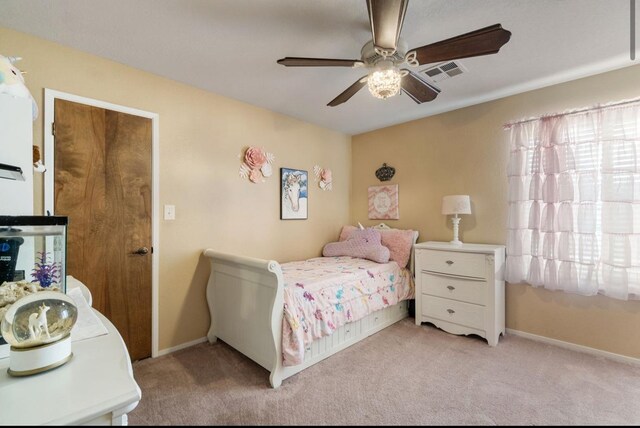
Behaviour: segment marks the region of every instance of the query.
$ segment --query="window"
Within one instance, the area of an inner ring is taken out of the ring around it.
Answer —
[[[619,299],[640,299],[640,102],[636,101],[577,112],[544,117],[507,125],[510,130],[510,158],[508,170],[509,190],[508,200],[509,204],[506,280],[513,283],[525,282],[536,286],[588,295],[602,294]]]

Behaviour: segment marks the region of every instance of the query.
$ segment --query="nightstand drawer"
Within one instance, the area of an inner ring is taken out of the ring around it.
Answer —
[[[485,329],[484,322],[484,315],[485,311],[483,306],[476,305],[427,295],[421,295],[422,315],[465,326],[483,330]]]
[[[487,293],[487,285],[485,281],[482,281],[470,279],[449,277],[444,275],[422,272],[421,277],[422,284],[421,293],[466,302],[484,305]]]
[[[420,269],[435,272],[456,275],[480,278],[486,278],[486,263],[484,254],[466,253],[460,252],[429,250],[419,250],[417,255],[419,262]]]

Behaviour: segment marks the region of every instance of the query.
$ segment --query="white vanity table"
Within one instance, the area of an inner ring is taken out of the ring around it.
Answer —
[[[8,358],[0,359],[0,425],[127,425],[127,413],[133,410],[141,399],[141,392],[134,379],[129,355],[120,334],[110,321],[96,310],[92,309],[107,329],[108,334],[72,342],[73,358],[67,363],[60,367],[44,373],[26,377],[10,377],[7,372],[9,364]],[[91,304],[91,296],[85,286],[77,281],[70,281],[69,287],[77,286],[81,288],[87,301]]]

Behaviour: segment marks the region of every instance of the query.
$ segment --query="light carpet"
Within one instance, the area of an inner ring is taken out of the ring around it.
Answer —
[[[284,381],[279,390],[269,388],[267,371],[223,342],[197,345],[159,358],[143,360],[134,364],[134,376],[142,390],[142,400],[128,418],[131,425],[617,425],[640,425],[640,366],[622,363],[510,335],[501,338],[497,347],[493,348],[480,338],[451,335],[429,325],[416,326],[411,318],[407,318]]]

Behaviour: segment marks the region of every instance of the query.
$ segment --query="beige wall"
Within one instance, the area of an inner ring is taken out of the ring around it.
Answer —
[[[160,221],[159,343],[161,350],[205,336],[210,321],[205,298],[205,288],[209,267],[199,254],[206,248],[283,261],[320,255],[323,244],[336,239],[341,226],[348,222],[351,158],[350,137],[269,111],[223,97],[15,31],[0,28],[0,53],[6,56],[20,56],[25,59],[16,65],[27,72],[26,81],[42,112],[34,126],[34,143],[43,146],[43,87],[157,113],[160,119],[160,204],[176,204],[176,221]],[[310,175],[308,221],[279,221],[279,167],[307,169]],[[238,177],[239,156],[244,146],[263,146],[275,155],[274,175],[264,183],[253,184]],[[334,191],[322,192],[313,182],[313,168],[315,164],[333,169]],[[42,176],[36,176],[36,214],[42,213]]]
[[[460,236],[466,242],[505,244],[506,239],[507,201],[506,171],[508,150],[508,135],[502,128],[503,123],[529,117],[640,96],[640,65],[545,88],[355,136],[352,140],[352,172],[351,221],[370,225],[377,222],[367,219],[367,186],[380,184],[373,172],[385,162],[396,168],[396,174],[390,183],[399,184],[400,206],[400,220],[388,222],[401,228],[417,228],[420,232],[420,240],[448,241],[452,239],[452,224],[440,213],[442,196],[452,194],[467,194],[471,195],[473,215],[462,217]],[[640,301],[620,301],[600,296],[587,297],[511,284],[507,286],[506,308],[507,327],[518,330],[638,358],[640,353]]]
[[[348,221],[351,206],[351,222],[378,223],[367,219],[366,187],[380,183],[373,173],[385,161],[398,171],[391,182],[400,184],[400,220],[388,222],[399,227],[417,228],[423,240],[451,240],[451,226],[439,212],[442,195],[461,193],[471,194],[474,214],[462,218],[461,239],[468,242],[504,243],[506,218],[506,175],[507,143],[502,124],[511,120],[600,103],[640,96],[640,65],[535,91],[348,138],[347,136],[74,50],[24,34],[0,27],[0,54],[25,57],[18,66],[27,71],[27,83],[42,111],[34,127],[34,143],[42,146],[42,113],[43,87],[153,112],[160,114],[160,204],[176,204],[178,218],[172,222],[160,221],[160,350],[205,336],[209,321],[204,290],[209,268],[199,255],[204,247],[283,261],[318,255],[324,243],[335,239],[341,225]],[[602,297],[586,297],[542,290],[523,285],[507,285],[507,327],[640,358],[640,302],[624,302]],[[334,190],[326,193],[311,185],[308,221],[279,221],[279,183],[275,176],[257,185],[238,179],[238,155],[246,145],[263,146],[276,155],[275,165],[311,170],[316,163],[334,169]],[[42,180],[36,177],[36,213],[42,210]]]

